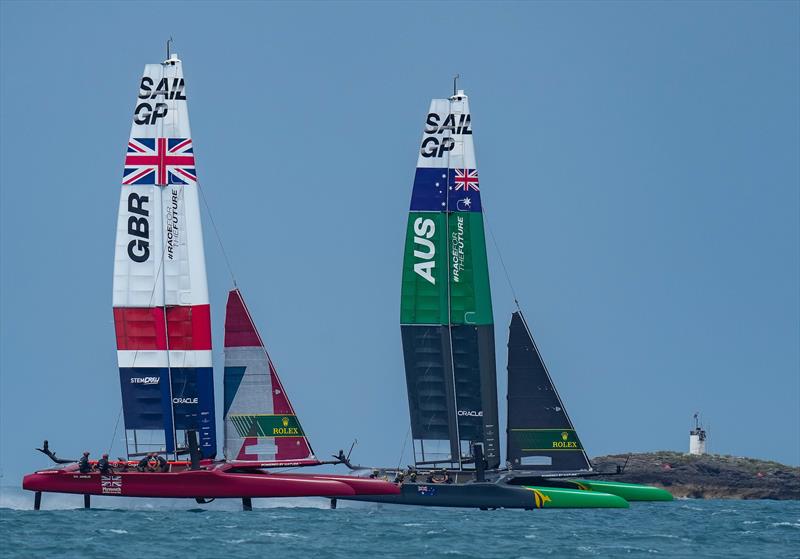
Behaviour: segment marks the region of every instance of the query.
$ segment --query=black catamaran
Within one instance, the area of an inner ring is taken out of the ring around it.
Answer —
[[[360,500],[402,504],[491,508],[537,508],[628,507],[628,500],[670,500],[668,492],[652,487],[578,479],[596,475],[540,355],[522,312],[513,313],[508,344],[508,392],[507,463],[501,466],[496,379],[494,327],[479,179],[475,157],[469,100],[462,90],[456,90],[448,99],[433,99],[427,114],[418,157],[406,234],[401,299],[401,326],[415,465],[405,470],[375,469],[373,475],[401,480],[401,495],[355,497]]]

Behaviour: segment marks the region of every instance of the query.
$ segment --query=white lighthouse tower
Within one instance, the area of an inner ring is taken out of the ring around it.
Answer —
[[[704,455],[706,452],[706,437],[707,439],[706,431],[703,429],[699,419],[699,412],[694,414],[695,429],[690,430],[689,447],[689,454],[694,455]]]

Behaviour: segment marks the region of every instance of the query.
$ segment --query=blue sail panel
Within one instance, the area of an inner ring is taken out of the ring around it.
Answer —
[[[445,211],[478,212],[482,211],[477,169],[421,168],[417,168],[412,193],[410,211]]]

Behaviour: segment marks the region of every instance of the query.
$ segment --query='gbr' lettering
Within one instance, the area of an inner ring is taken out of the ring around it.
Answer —
[[[428,113],[426,120],[426,125],[424,131],[426,136],[421,144],[420,153],[423,157],[435,157],[440,158],[447,152],[452,150],[455,146],[455,140],[450,136],[439,139],[436,136],[440,135],[447,131],[452,135],[465,135],[472,134],[471,125],[471,118],[469,114],[449,114],[443,119],[438,113]]]
[[[128,210],[129,214],[127,227],[129,236],[136,237],[128,243],[127,250],[129,258],[135,262],[142,263],[148,260],[150,254],[149,243],[149,211],[144,206],[149,203],[149,196],[141,196],[133,192],[128,196]]]
[[[435,233],[435,223],[432,219],[419,217],[414,221],[413,228],[415,236],[414,243],[425,249],[424,251],[415,249],[413,254],[415,258],[421,259],[424,261],[414,263],[414,271],[419,275],[435,286],[435,279],[432,274],[435,268],[435,245],[431,239]]]
[[[168,105],[163,101],[170,100],[186,100],[184,93],[184,78],[162,78],[156,86],[152,78],[144,76],[140,83],[139,99],[146,100],[137,105],[134,114],[134,123],[141,125],[150,125],[155,124],[157,120],[166,116],[168,112]]]

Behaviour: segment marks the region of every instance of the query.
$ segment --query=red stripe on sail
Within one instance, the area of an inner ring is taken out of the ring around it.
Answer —
[[[269,367],[271,378],[271,384],[273,388],[272,392],[273,406],[273,414],[280,415],[289,414],[294,415],[294,411],[285,393],[272,363],[269,363]]]
[[[197,305],[195,306],[171,306],[166,309],[166,322],[164,315],[164,307],[144,308],[113,308],[118,350],[211,350],[210,305]],[[167,331],[170,337],[167,344]]]
[[[277,437],[274,439],[277,447],[276,460],[305,459],[312,455],[305,437]]]
[[[176,153],[193,141],[190,139],[185,139],[184,141],[175,146],[172,149],[168,150],[172,153]]]
[[[263,346],[261,342],[238,290],[235,289],[230,291],[226,307],[225,331],[224,344],[225,347],[258,347]]]
[[[242,445],[238,454],[235,460],[252,461],[256,461],[259,459],[257,454],[248,454],[245,450],[249,447],[258,444],[258,438],[254,437],[248,437],[244,439]]]
[[[312,452],[305,436],[299,437],[276,437],[274,440],[277,448],[276,459],[280,461],[284,460],[303,459],[312,456]],[[293,408],[286,394],[274,368],[270,361],[269,368],[271,377],[273,406],[273,413],[277,415],[285,414],[290,415],[295,415]]]
[[[171,155],[164,153],[160,153],[156,155],[141,155],[133,154],[126,156],[125,164],[130,166],[153,165],[162,167],[166,170],[166,166],[182,165],[187,166],[193,166],[195,161],[193,155]],[[160,174],[163,169],[159,169]]]
[[[193,181],[197,181],[197,177],[179,168],[175,168],[174,171],[183,175]]]
[[[138,180],[144,176],[154,171],[152,170],[154,169],[144,169],[131,177],[122,183],[126,185],[131,184]]]
[[[118,350],[166,350],[166,332],[162,307],[154,308],[113,308]]]

